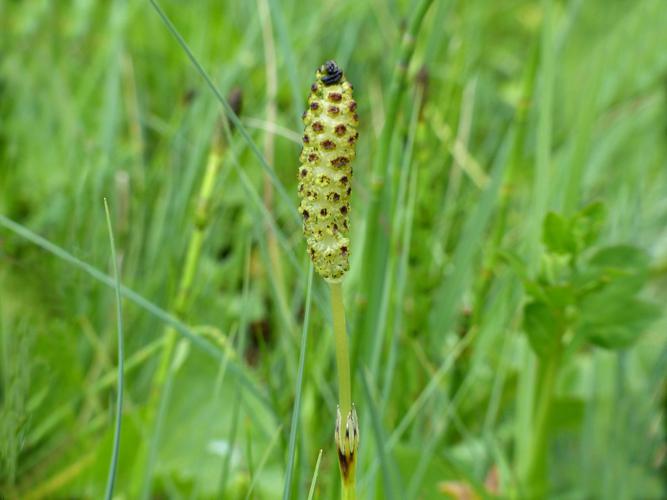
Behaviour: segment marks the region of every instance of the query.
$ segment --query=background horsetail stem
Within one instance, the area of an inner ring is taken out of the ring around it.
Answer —
[[[210,224],[210,210],[213,191],[222,162],[222,157],[224,148],[219,129],[214,134],[213,143],[207,161],[205,172],[199,192],[194,217],[194,227],[189,240],[184,266],[176,296],[172,308],[173,313],[180,319],[185,313],[201,254],[206,230]],[[174,367],[172,361],[173,353],[177,338],[177,332],[172,326],[168,326],[164,333],[165,342],[157,369],[154,375],[152,387],[147,410],[147,420],[149,428],[153,429],[151,439],[143,442],[149,442],[149,449],[143,449],[139,456],[141,461],[145,462],[145,469],[143,474],[142,497],[146,497],[150,492],[150,486],[152,479],[154,455],[159,437],[160,426],[156,424],[158,408],[167,407],[159,399],[168,397],[165,385],[173,373]],[[239,113],[242,99],[240,91],[235,90],[230,97],[230,101],[236,112]]]
[[[172,309],[177,317],[182,317],[185,312],[201,253],[206,229],[210,223],[209,216],[210,201],[215,182],[221,163],[220,154],[217,147],[209,154],[205,173],[200,190],[198,203],[195,215],[194,228],[189,241],[184,267],[175,301]],[[165,333],[166,339],[158,369],[155,374],[153,390],[159,393],[167,375],[176,338],[176,332],[172,327],[168,327]]]
[[[432,0],[421,0],[415,9],[407,29],[403,36],[398,58],[390,86],[386,116],[372,173],[371,194],[366,220],[363,256],[363,267],[370,279],[361,281],[361,304],[368,302],[368,313],[361,315],[365,322],[363,330],[367,332],[372,330],[377,321],[377,312],[382,293],[373,293],[372,290],[381,290],[385,275],[384,271],[388,254],[388,244],[391,239],[391,224],[381,224],[380,215],[390,213],[384,209],[389,201],[387,189],[391,184],[385,185],[385,178],[389,169],[388,160],[399,109],[405,89],[407,70],[414,52],[416,36]]]

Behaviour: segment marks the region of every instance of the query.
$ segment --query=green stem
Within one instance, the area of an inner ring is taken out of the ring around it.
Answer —
[[[194,219],[194,228],[189,241],[186,257],[181,278],[175,299],[171,309],[178,318],[182,318],[185,312],[200,259],[206,230],[210,223],[210,207],[215,183],[221,164],[220,145],[216,144],[209,155],[198,197],[198,201]],[[164,344],[158,367],[155,373],[147,407],[146,421],[150,429],[155,427],[158,409],[161,405],[160,399],[166,397],[165,384],[173,374],[174,367],[172,362],[173,354],[177,338],[177,331],[170,325],[164,331]],[[146,498],[150,492],[150,484],[152,476],[154,450],[159,439],[159,435],[154,431],[150,441],[149,449],[144,449],[140,454],[140,459],[146,462],[145,467],[141,497]]]
[[[344,500],[356,500],[355,481],[355,477],[353,472],[348,481],[343,483],[342,498]]]
[[[341,283],[330,283],[332,313],[338,376],[339,394],[339,408],[342,419],[340,423],[344,426],[352,409],[349,350],[346,328],[345,315]],[[356,459],[353,459],[345,476],[341,469],[342,500],[354,500],[356,496],[356,476],[355,471]]]
[[[351,409],[351,391],[350,374],[349,351],[345,320],[345,313],[342,292],[342,287],[340,283],[330,283],[331,294],[333,325],[337,365],[338,369],[339,403],[341,414],[344,422]]]
[[[180,318],[184,315],[201,254],[206,230],[210,222],[210,205],[215,182],[221,163],[219,154],[214,150],[209,156],[203,180],[200,189],[194,223],[195,226],[189,241],[185,262],[175,301],[172,309],[176,316]],[[166,339],[159,366],[154,378],[153,389],[159,394],[163,386],[168,374],[172,354],[177,336],[177,332],[172,327],[168,327],[165,333]]]
[[[547,464],[548,452],[549,422],[557,378],[560,366],[561,354],[560,349],[545,360],[540,360],[536,388],[536,399],[533,416],[533,432],[528,455],[527,467],[522,477],[522,486],[527,494],[532,498],[543,498],[546,494],[547,479],[548,471]]]

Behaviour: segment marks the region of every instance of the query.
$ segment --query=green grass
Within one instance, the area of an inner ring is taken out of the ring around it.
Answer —
[[[117,396],[114,433],[112,458],[108,476],[105,498],[109,500],[113,497],[113,493],[117,472],[122,424],[123,410],[124,374],[124,340],[122,306],[119,275],[113,232],[108,204],[105,198],[104,203],[106,219],[109,234],[110,246],[115,284],[116,313],[117,331],[118,366],[117,387]]]
[[[291,497],[292,476],[296,450],[296,440],[299,424],[303,386],[303,377],[307,348],[307,344],[310,309],[311,302],[310,301],[313,277],[313,269],[311,265],[309,270],[306,300],[301,344],[299,355],[299,365],[295,391],[295,400],[290,429],[288,457],[288,462],[285,479],[283,498],[285,499]]]
[[[310,271],[297,212],[296,178],[302,110],[317,65],[336,58],[354,85],[361,123],[352,199],[351,267],[343,287],[352,355],[352,397],[360,418],[361,442],[356,474],[358,498],[443,498],[455,486],[485,496],[487,478],[497,475],[499,496],[521,498],[543,459],[549,472],[542,478],[549,498],[660,498],[666,496],[667,318],[654,320],[631,345],[611,351],[588,341],[560,358],[549,398],[539,398],[544,367],[528,343],[522,317],[535,275],[560,280],[561,263],[543,244],[543,219],[552,210],[569,218],[590,202],[603,201],[607,214],[595,247],[580,257],[580,271],[596,247],[621,243],[639,246],[649,254],[648,270],[636,287],[640,297],[658,305],[667,302],[667,12],[660,0],[577,1],[434,1],[418,24],[424,2],[191,2],[130,0],[123,2],[0,2],[3,56],[0,60],[0,498],[103,498],[116,457],[114,496],[126,498],[338,498],[340,486],[333,436],[338,389],[327,285]],[[210,193],[206,225],[197,235],[197,260],[187,263],[189,241],[196,227],[202,182]],[[152,384],[168,342],[165,332],[175,338],[165,384]],[[119,283],[108,270],[111,256],[103,199],[109,204]],[[118,374],[118,298],[122,299],[124,382]],[[207,160],[217,140],[224,143],[219,170],[207,176]],[[235,116],[227,97],[235,86],[243,91],[243,110]],[[114,415],[120,383],[124,388],[121,420]],[[404,40],[405,28],[414,31],[414,55]],[[536,406],[548,409],[548,419],[535,422]],[[394,76],[399,60],[410,60],[403,76]],[[162,405],[151,410],[152,390]],[[181,289],[187,267],[187,294]]]

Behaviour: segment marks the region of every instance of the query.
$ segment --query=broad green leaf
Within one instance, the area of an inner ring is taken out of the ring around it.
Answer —
[[[572,274],[571,283],[573,287],[576,297],[582,297],[599,290],[609,283],[604,270],[586,264]]]
[[[614,245],[601,248],[589,261],[590,264],[599,267],[615,268],[642,271],[648,267],[649,263],[649,258],[645,251],[637,247],[630,245]]]
[[[560,315],[543,302],[530,302],[524,306],[523,321],[523,327],[528,337],[529,342],[532,348],[539,357],[544,358],[548,357],[557,347],[565,328],[564,320]]]
[[[602,280],[607,288],[613,288],[632,295],[643,287],[647,278],[649,262],[649,257],[644,251],[636,247],[628,245],[618,245],[601,248],[588,262],[590,268],[599,273]]]
[[[581,304],[581,322],[577,330],[597,346],[609,349],[625,348],[633,344],[652,322],[660,316],[661,311],[656,305],[634,297],[622,291],[611,289],[606,289],[586,297]]]
[[[576,297],[584,297],[596,293],[603,293],[625,294],[627,298],[630,298],[643,287],[647,279],[649,259],[645,252],[638,248],[627,245],[615,245],[601,248],[572,275],[572,283]]]
[[[570,222],[563,216],[553,212],[549,212],[545,218],[543,224],[543,242],[549,251],[558,254],[573,254],[576,250],[576,243],[570,226]]]

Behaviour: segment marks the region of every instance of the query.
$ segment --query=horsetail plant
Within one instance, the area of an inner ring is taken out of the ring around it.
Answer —
[[[338,374],[339,400],[335,429],[335,436],[342,482],[342,498],[355,499],[355,469],[359,438],[358,420],[351,396],[349,352],[341,282],[349,267],[350,242],[349,237],[349,220],[352,170],[351,163],[355,156],[355,145],[358,138],[356,104],[352,96],[352,85],[348,82],[339,66],[333,61],[327,61],[316,71],[316,81],[312,84],[307,109],[303,115],[305,128],[298,176],[299,182],[298,190],[301,201],[299,211],[303,218],[303,228],[306,239],[308,252],[316,271],[329,283],[330,289]]]

